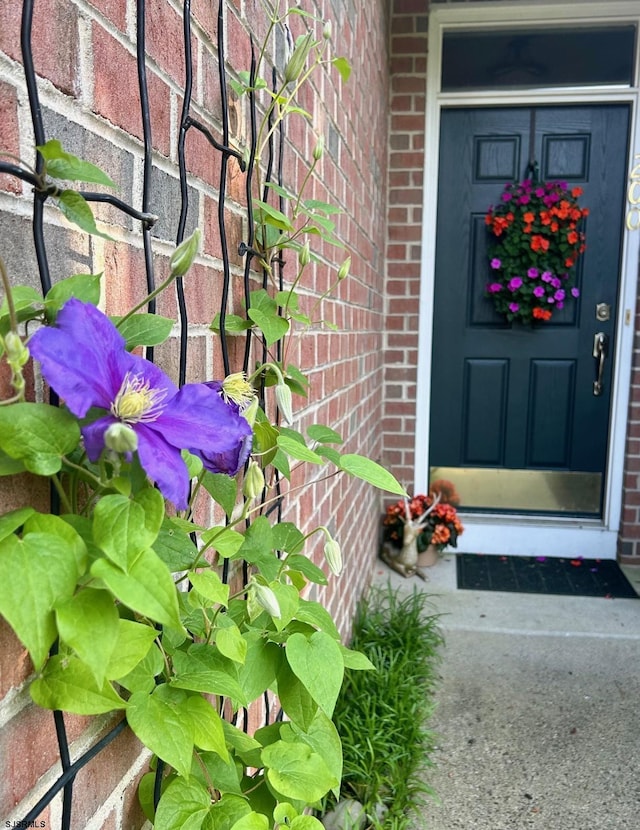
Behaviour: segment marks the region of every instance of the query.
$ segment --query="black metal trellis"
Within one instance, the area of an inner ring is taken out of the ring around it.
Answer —
[[[249,121],[249,145],[246,166],[241,154],[229,145],[229,121],[224,38],[224,0],[219,0],[217,15],[217,45],[221,107],[222,143],[218,142],[208,127],[192,115],[193,59],[191,45],[192,20],[190,0],[183,0],[183,33],[185,65],[183,102],[178,135],[178,167],[180,187],[180,212],[175,238],[177,244],[183,241],[189,209],[185,144],[188,130],[195,129],[205,136],[212,151],[220,155],[218,217],[223,277],[220,308],[220,346],[225,375],[231,371],[227,339],[225,333],[225,319],[230,291],[231,270],[225,214],[226,187],[229,159],[234,156],[246,176],[246,197],[248,217],[247,239],[241,243],[239,253],[244,259],[243,278],[245,306],[249,307],[254,239],[252,199],[254,166],[256,161],[257,119],[255,93],[248,93]],[[137,208],[110,194],[80,191],[87,201],[107,203],[138,222],[142,237],[144,253],[146,288],[150,294],[155,288],[151,231],[158,217],[153,212],[152,172],[153,168],[152,127],[147,81],[145,20],[146,16],[146,0],[137,0],[137,30],[136,55],[140,106],[143,128],[143,165],[141,206]],[[126,726],[126,719],[122,719],[88,750],[72,762],[63,712],[53,712],[62,771],[57,780],[16,826],[30,826],[62,789],[63,795],[61,830],[70,830],[73,802],[73,785],[78,772],[122,733]],[[36,152],[34,174],[13,163],[0,160],[0,172],[15,176],[33,186],[32,233],[42,292],[46,294],[52,285],[44,231],[44,207],[48,199],[56,193],[56,187],[41,188],[43,158]],[[35,141],[36,145],[45,144],[47,139],[40,101],[32,47],[34,0],[22,0],[21,43],[22,59]],[[188,356],[189,317],[182,279],[175,281],[180,326],[179,385],[185,384]],[[277,170],[277,181],[282,184],[284,132],[280,127],[278,142],[271,135],[265,161],[269,179],[275,166]],[[156,804],[159,799],[164,764],[158,762],[154,792]],[[242,369],[247,372],[251,359],[251,334],[247,334]],[[254,86],[257,69],[254,44],[251,42],[250,87]],[[278,282],[282,290],[284,262],[280,259],[275,263]],[[269,722],[271,713],[268,695],[264,693],[265,723]],[[224,560],[223,579],[229,581],[228,560]],[[146,357],[153,361],[153,348],[147,348]],[[149,302],[149,312],[155,312],[155,300]],[[52,494],[52,510],[56,512],[55,494]],[[261,197],[266,201],[269,193],[267,188]],[[279,499],[273,509],[280,510]],[[274,69],[273,84],[275,90],[276,76]],[[283,715],[280,711],[274,716],[278,719]]]

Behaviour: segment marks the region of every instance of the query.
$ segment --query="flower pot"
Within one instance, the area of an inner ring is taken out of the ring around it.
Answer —
[[[424,551],[418,554],[418,567],[431,567],[436,564],[440,557],[440,553],[437,546],[431,543]]]

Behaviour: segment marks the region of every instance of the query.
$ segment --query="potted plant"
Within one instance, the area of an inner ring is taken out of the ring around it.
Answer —
[[[387,508],[383,523],[383,537],[385,556],[385,561],[394,560],[405,566],[405,570],[413,568],[414,574],[418,566],[433,566],[448,545],[456,549],[458,537],[463,533],[463,526],[458,517],[456,507],[459,503],[460,498],[453,484],[445,479],[432,482],[428,495],[419,494],[410,499],[399,500]]]

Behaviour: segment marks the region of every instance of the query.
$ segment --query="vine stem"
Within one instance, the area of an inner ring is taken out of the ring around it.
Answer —
[[[17,334],[17,319],[15,307],[12,296],[11,287],[5,265],[1,257],[0,260],[0,276],[7,301],[11,330]]]

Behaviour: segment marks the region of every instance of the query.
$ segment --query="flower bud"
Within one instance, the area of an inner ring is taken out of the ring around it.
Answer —
[[[200,244],[201,232],[197,228],[193,233],[178,246],[171,256],[170,262],[171,274],[175,277],[182,277],[190,268],[197,254]]]
[[[322,35],[324,40],[330,40],[332,35],[332,24],[331,20],[327,20],[324,24]]]
[[[280,618],[281,616],[281,612],[278,601],[273,590],[269,587],[253,581],[252,585],[257,603],[273,617]]]
[[[249,465],[244,478],[243,485],[243,493],[246,498],[252,500],[258,498],[264,489],[265,483],[264,475],[262,470],[256,461],[252,460]]]
[[[288,424],[293,423],[292,394],[290,388],[283,382],[277,384],[275,390],[276,402],[284,421]]]
[[[106,447],[111,450],[118,453],[129,453],[137,450],[138,444],[138,438],[133,428],[126,424],[118,422],[108,427],[104,434],[104,442]]]
[[[29,351],[18,334],[11,330],[4,336],[4,347],[8,364],[13,368],[18,369],[25,365],[29,358]]]
[[[299,263],[302,268],[309,264],[311,258],[310,255],[310,250],[309,243],[307,240],[301,248],[299,252]]]
[[[324,136],[319,136],[317,142],[315,146],[312,154],[313,158],[316,162],[320,160],[323,154],[324,150]]]
[[[324,552],[325,558],[330,569],[334,575],[339,576],[342,570],[343,564],[341,550],[340,546],[337,541],[330,537],[325,541]]]
[[[347,257],[347,259],[343,262],[338,271],[338,280],[342,281],[348,276],[350,268],[351,262],[351,257]]]
[[[302,72],[306,63],[309,53],[313,45],[312,33],[308,33],[306,36],[302,36],[298,38],[293,52],[284,69],[284,79],[287,84],[296,81]]]

